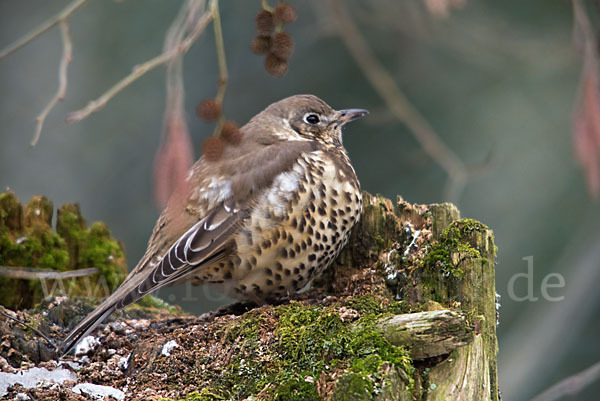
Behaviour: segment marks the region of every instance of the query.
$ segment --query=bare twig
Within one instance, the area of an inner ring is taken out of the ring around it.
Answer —
[[[66,19],[60,21],[61,36],[63,44],[63,53],[60,61],[59,70],[59,86],[56,93],[40,114],[36,117],[36,130],[33,138],[29,145],[33,147],[36,145],[39,139],[43,125],[48,114],[59,101],[64,99],[67,87],[67,67],[72,58],[72,44],[70,36],[68,24]]]
[[[55,279],[57,280],[71,278],[89,276],[97,273],[98,269],[94,267],[62,272],[47,269],[20,267],[6,266],[0,266],[0,276],[16,279],[36,280],[43,279]]]
[[[268,11],[272,11],[274,9],[268,4],[268,0],[261,0],[261,5],[263,9]]]
[[[22,47],[59,23],[66,20],[80,7],[88,0],[75,0],[56,15],[49,19],[38,27],[21,38],[12,43],[0,52],[0,59],[1,59]]]
[[[4,308],[3,306],[0,310],[0,314],[1,314],[7,318],[12,320],[17,323],[20,324],[29,329],[36,334],[46,340],[48,344],[56,348],[56,347],[52,340],[43,333],[37,329],[26,323],[21,321],[16,318],[9,315],[8,313],[4,312]]]
[[[183,78],[183,54],[179,55],[166,62],[166,96],[163,133],[160,146],[155,156],[154,165],[154,190],[156,203],[162,209],[174,193],[187,193],[187,173],[194,160],[193,148],[186,119],[184,103],[185,99],[185,94]],[[179,48],[187,33],[193,30],[206,7],[206,2],[202,0],[186,0],[182,5],[178,14],[171,24],[165,37],[163,52]],[[182,202],[187,197],[177,195],[172,197]]]
[[[567,396],[575,395],[591,384],[600,379],[600,361],[591,366],[573,375],[566,378],[555,384],[533,398],[531,401],[553,401],[561,399]]]
[[[398,120],[402,121],[409,129],[428,155],[446,171],[450,180],[447,190],[447,195],[454,199],[462,191],[468,175],[464,164],[454,152],[441,140],[427,121],[411,103],[400,89],[391,74],[385,69],[372,52],[367,42],[355,24],[343,1],[337,0],[327,0],[325,3],[329,12],[331,21],[333,21],[341,38],[364,75]]]
[[[74,122],[82,120],[103,107],[117,94],[139,78],[155,68],[166,63],[175,57],[186,53],[194,42],[198,38],[212,18],[212,12],[206,11],[198,20],[196,25],[187,37],[183,40],[178,48],[167,51],[156,57],[136,66],[130,74],[117,83],[98,98],[92,101],[85,107],[70,114],[67,119],[68,122]]]
[[[213,23],[217,56],[218,61],[219,73],[218,89],[216,99],[220,102],[222,102],[227,88],[228,76],[224,45],[219,8],[219,0],[211,0],[210,8],[214,18]]]
[[[227,87],[228,79],[228,75],[225,52],[219,8],[219,0],[211,0],[210,4],[210,8],[213,15],[213,24],[215,39],[215,44],[217,56],[219,72],[219,76],[217,93],[215,99],[222,104]],[[220,114],[214,134],[215,135],[219,133],[224,123],[224,117],[222,113]]]
[[[174,113],[179,113],[183,114],[184,107],[183,68],[182,64],[184,52],[179,52],[186,40],[186,34],[194,32],[196,27],[205,14],[199,16],[199,12],[206,7],[206,3],[202,0],[187,0],[181,7],[180,11],[167,32],[163,49],[163,54],[176,53],[173,57],[166,61],[166,111],[165,115],[170,115]]]

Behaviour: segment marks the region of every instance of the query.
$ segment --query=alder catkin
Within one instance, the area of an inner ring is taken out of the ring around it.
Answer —
[[[222,126],[220,134],[224,141],[230,144],[235,145],[239,144],[242,138],[242,134],[237,124],[231,121],[226,121]]]
[[[287,60],[291,55],[294,49],[294,43],[291,35],[285,32],[278,32],[272,37],[271,41],[270,52],[280,59]]]
[[[256,28],[259,34],[259,35],[266,36],[270,35],[273,31],[275,26],[273,16],[273,14],[266,10],[262,9],[255,15],[255,22]]]
[[[297,19],[297,14],[295,8],[290,5],[286,3],[281,3],[275,8],[274,13],[275,19],[279,22],[286,24],[293,22]]]
[[[258,35],[252,40],[251,44],[251,48],[254,53],[257,54],[261,55],[262,54],[266,54],[269,50],[271,46],[271,38],[270,36],[266,36]]]
[[[196,110],[197,114],[202,120],[207,121],[214,121],[218,119],[221,114],[222,110],[221,103],[213,98],[203,100],[198,106]]]
[[[281,77],[287,72],[288,64],[285,59],[281,59],[272,53],[268,53],[266,57],[265,56],[265,61],[264,65],[267,72],[273,76],[277,77]]]

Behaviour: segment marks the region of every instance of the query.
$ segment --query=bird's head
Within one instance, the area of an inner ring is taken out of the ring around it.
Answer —
[[[310,95],[295,95],[272,104],[255,118],[256,122],[264,126],[270,127],[268,134],[275,140],[314,140],[329,146],[342,146],[341,128],[348,122],[352,121],[368,113],[365,109],[357,109],[335,110],[316,96]]]

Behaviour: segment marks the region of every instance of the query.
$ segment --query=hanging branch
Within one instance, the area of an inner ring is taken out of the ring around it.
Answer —
[[[228,82],[228,76],[225,52],[219,8],[219,4],[218,0],[211,0],[210,5],[211,11],[213,15],[213,26],[215,38],[215,45],[216,49],[219,73],[219,78],[217,86],[217,93],[215,97],[218,103],[222,105]],[[222,128],[225,120],[222,112],[218,118],[214,133],[214,135],[218,135]]]
[[[48,20],[32,31],[8,46],[0,52],[0,60],[22,47],[36,38],[56,25],[66,20],[80,7],[88,0],[75,0],[64,9],[56,15]]]
[[[67,84],[67,68],[72,58],[72,44],[68,25],[66,20],[61,20],[60,23],[61,36],[63,44],[63,52],[59,67],[59,86],[55,95],[36,118],[36,130],[33,138],[29,145],[33,147],[36,145],[40,137],[43,126],[46,118],[49,113],[59,101],[63,100],[66,94]]]
[[[156,153],[154,161],[154,195],[157,206],[162,209],[175,192],[182,194],[187,193],[187,173],[194,160],[193,148],[185,113],[185,94],[183,78],[183,55],[179,54],[166,63],[166,96],[163,129],[160,145]],[[179,48],[187,33],[193,30],[199,17],[206,7],[206,1],[186,0],[182,5],[178,14],[171,24],[167,32],[164,43],[163,52]],[[179,195],[176,199],[183,201],[185,195]]]
[[[226,60],[222,30],[219,8],[219,0],[211,0],[210,6],[213,17],[213,25],[214,29],[216,50],[219,70],[219,75],[218,88],[216,98],[218,101],[222,103],[226,91],[228,80],[228,74]]]
[[[184,39],[179,47],[165,52],[154,58],[136,66],[130,74],[117,83],[98,98],[88,103],[88,105],[81,109],[73,112],[67,117],[67,122],[72,122],[81,121],[104,106],[116,95],[132,83],[150,71],[157,67],[166,63],[175,57],[185,54],[204,30],[206,26],[211,20],[213,16],[211,11],[206,11],[198,20],[194,30]]]
[[[17,40],[0,52],[0,60],[17,50],[58,24],[60,27],[63,50],[59,66],[59,86],[56,93],[36,118],[36,129],[32,140],[30,146],[35,146],[39,140],[44,123],[47,116],[57,103],[65,98],[67,85],[67,68],[72,58],[72,43],[67,21],[70,16],[88,0],[76,0],[71,3],[64,9],[56,15],[48,20],[32,31],[21,38]]]

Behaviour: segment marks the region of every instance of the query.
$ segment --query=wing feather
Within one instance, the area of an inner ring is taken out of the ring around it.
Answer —
[[[75,327],[63,341],[59,348],[62,353],[66,353],[82,338],[89,333],[113,311],[136,301],[145,295],[160,288],[167,286],[203,267],[228,256],[234,250],[233,235],[240,227],[243,221],[249,214],[247,209],[236,206],[229,198],[213,209],[203,218],[186,231],[164,254],[158,262],[153,264],[150,259],[146,259],[143,265],[137,267],[115,292],[108,297],[92,312]]]
[[[240,226],[241,221],[248,215],[237,208],[229,207],[230,211],[226,212],[225,204],[221,204],[206,217],[195,224],[176,241],[149,273],[136,287],[118,302],[118,307],[122,307],[137,300],[148,293],[171,284],[199,268],[229,255],[233,249],[232,235]]]

